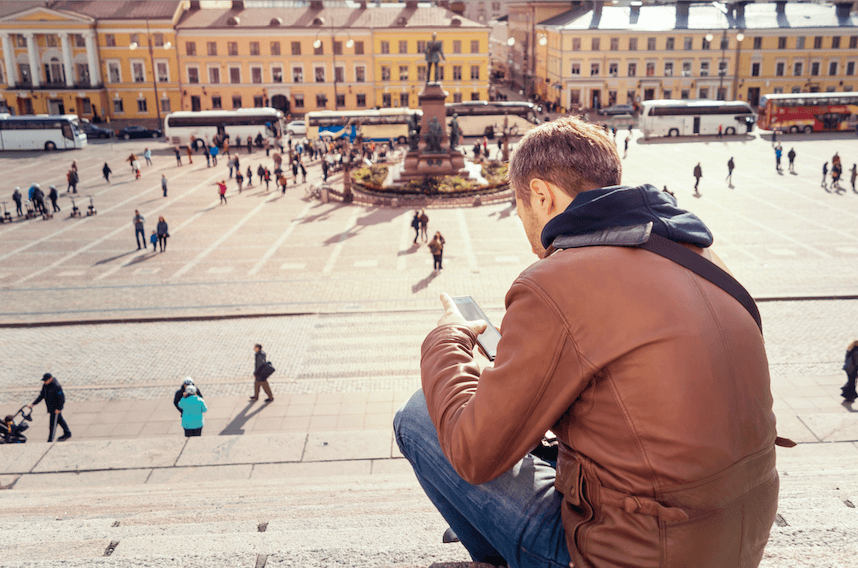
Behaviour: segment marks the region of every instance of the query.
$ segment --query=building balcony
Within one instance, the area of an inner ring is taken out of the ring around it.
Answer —
[[[24,83],[19,81],[15,86],[7,85],[6,89],[11,91],[20,90],[43,91],[73,91],[100,89],[104,88],[104,84],[97,84],[93,85],[88,82],[79,82],[75,83],[70,87],[63,82],[59,83],[44,83],[38,86],[34,86],[31,82]]]

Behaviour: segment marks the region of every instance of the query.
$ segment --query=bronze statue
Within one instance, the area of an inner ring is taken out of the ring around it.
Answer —
[[[458,145],[459,138],[461,133],[459,125],[457,119],[458,115],[454,113],[452,120],[450,124],[450,148],[455,150]]]
[[[435,76],[434,80],[437,84],[439,80],[439,71],[438,67],[441,60],[447,61],[443,53],[443,42],[437,40],[437,33],[433,32],[431,41],[427,42],[426,51],[427,71],[426,80],[428,84],[430,81],[433,63],[435,66]]]
[[[419,147],[419,137],[418,133],[416,129],[411,129],[408,136],[409,150],[412,151],[417,151]]]
[[[441,153],[441,146],[443,138],[443,131],[440,123],[436,117],[432,117],[428,124],[429,132],[423,137],[426,142],[426,146],[423,153]]]

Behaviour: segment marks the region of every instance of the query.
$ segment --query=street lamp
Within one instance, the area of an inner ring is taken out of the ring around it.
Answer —
[[[336,49],[334,48],[335,40],[335,34],[345,29],[345,27],[341,27],[335,30],[332,24],[330,28],[330,32],[332,43],[331,51],[332,53],[332,65],[334,93],[334,99],[335,110],[338,110],[338,99],[337,86],[338,82],[336,68]],[[314,49],[319,49],[322,45],[322,41],[317,37],[321,30],[316,35],[313,45]],[[348,49],[354,48],[354,41],[348,33],[348,39],[345,44]]]
[[[146,23],[148,50],[152,76],[153,87],[155,98],[155,102],[158,124],[158,128],[162,130],[163,129],[162,118],[160,108],[160,102],[157,84],[157,72],[155,67],[152,41],[149,23],[147,18]],[[129,46],[129,50],[135,51],[139,46],[137,42],[132,42]],[[163,46],[165,50],[169,50],[172,45],[168,40]]]

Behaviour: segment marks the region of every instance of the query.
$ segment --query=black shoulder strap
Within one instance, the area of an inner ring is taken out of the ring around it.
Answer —
[[[647,241],[637,246],[664,257],[684,267],[721,288],[735,298],[751,315],[762,333],[761,316],[753,299],[744,287],[728,273],[701,255],[675,242],[652,233]]]

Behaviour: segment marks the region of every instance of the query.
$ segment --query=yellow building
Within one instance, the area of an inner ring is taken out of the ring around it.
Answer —
[[[416,2],[408,2],[405,6],[347,7],[326,7],[320,2],[301,8],[245,8],[241,2],[233,2],[231,8],[220,9],[191,7],[178,22],[177,29],[183,86],[182,108],[186,110],[226,109],[267,105],[295,114],[324,109],[362,109],[381,107],[418,106],[417,97],[425,80],[424,47],[434,31],[443,42],[446,61],[442,66],[444,86],[450,94],[450,100],[488,100],[488,40],[490,28],[467,20],[442,7],[418,7]]]
[[[92,119],[131,119],[135,122],[154,122],[159,113],[167,113],[181,102],[176,51],[171,48],[175,41],[174,26],[184,7],[184,2],[84,2],[55,2],[4,2],[0,8],[0,37],[3,63],[0,71],[3,93],[0,105],[17,114],[48,113],[52,114],[69,113]]]
[[[541,22],[534,27],[536,69],[531,94],[569,109],[601,107],[619,103],[635,104],[643,100],[693,98],[707,99],[746,100],[756,105],[761,94],[807,90],[852,90],[858,83],[856,79],[858,19],[842,7],[808,3],[727,4],[724,10],[720,5],[679,2],[675,5],[620,7],[599,4],[570,10]]]

